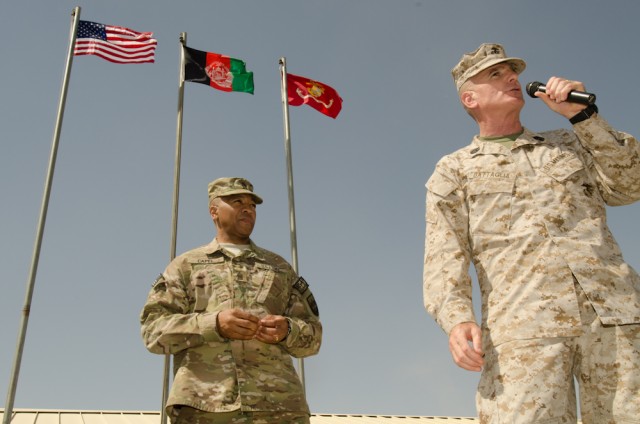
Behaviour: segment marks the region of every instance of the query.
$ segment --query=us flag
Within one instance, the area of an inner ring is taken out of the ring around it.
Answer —
[[[88,21],[79,21],[74,52],[74,56],[85,55],[95,55],[111,62],[120,64],[127,63],[153,63],[157,44],[157,40],[153,38],[153,32],[138,32],[127,28],[102,24]]]

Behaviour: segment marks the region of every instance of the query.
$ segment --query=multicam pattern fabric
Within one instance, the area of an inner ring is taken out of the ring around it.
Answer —
[[[237,411],[225,413],[210,413],[187,407],[181,407],[176,417],[172,417],[171,421],[175,424],[310,424],[310,419],[309,414],[297,412],[247,412]]]
[[[604,325],[640,323],[640,277],[623,259],[622,254],[607,225],[605,205],[626,205],[640,199],[640,146],[631,135],[613,130],[601,116],[595,116],[574,126],[574,132],[558,130],[536,134],[526,129],[510,148],[475,138],[472,144],[441,159],[427,183],[427,227],[424,264],[424,299],[426,309],[447,333],[458,323],[475,321],[469,265],[473,262],[478,278],[482,299],[482,328],[485,347],[519,339],[578,336],[580,332],[580,315],[573,280],[574,275]]]
[[[158,354],[170,353],[174,355],[174,380],[168,400],[167,409],[171,416],[173,406],[184,405],[208,412],[250,411],[309,412],[302,386],[290,357],[304,357],[316,354],[320,349],[322,330],[314,298],[306,283],[294,285],[300,280],[292,268],[283,258],[252,243],[250,248],[238,256],[231,255],[214,240],[210,244],[190,251],[174,259],[154,283],[141,314],[142,336],[147,349]],[[286,316],[290,323],[291,333],[279,344],[269,344],[253,340],[246,341],[225,339],[216,332],[216,320],[219,312],[231,308],[240,308],[262,313]]]

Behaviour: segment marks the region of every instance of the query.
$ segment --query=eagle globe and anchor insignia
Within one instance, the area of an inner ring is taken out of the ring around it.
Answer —
[[[325,103],[319,99],[324,93],[325,89],[322,85],[317,82],[313,81],[306,82],[307,87],[307,91],[306,93],[298,87],[296,90],[296,92],[300,98],[302,98],[305,102],[309,99],[311,99],[318,103],[322,104],[325,108],[329,109],[333,104],[333,98],[327,103]]]

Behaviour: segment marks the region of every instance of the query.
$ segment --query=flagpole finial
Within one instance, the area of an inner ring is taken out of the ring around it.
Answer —
[[[281,57],[279,60],[279,64],[281,65],[285,65],[286,61],[286,58],[285,57]]]

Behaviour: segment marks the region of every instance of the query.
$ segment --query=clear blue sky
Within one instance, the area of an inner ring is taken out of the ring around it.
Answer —
[[[638,135],[638,21],[640,3],[633,1],[566,1],[356,0],[100,1],[5,1],[0,8],[0,130],[3,148],[0,157],[0,259],[3,273],[0,300],[0,396],[4,405],[28,277],[65,62],[72,8],[82,6],[81,19],[154,32],[158,42],[155,65],[116,65],[92,56],[75,57],[16,399],[15,408],[118,409],[159,410],[163,358],[147,352],[140,339],[138,317],[150,286],[169,261],[179,59],[178,34],[187,32],[189,46],[242,59],[255,74],[255,95],[220,92],[199,84],[186,83],[185,94],[178,252],[209,242],[214,230],[207,212],[206,183],[220,176],[246,176],[266,202],[260,206],[254,242],[290,258],[287,194],[278,59],[285,55],[289,72],[323,81],[338,90],[344,100],[342,113],[335,121],[306,106],[290,109],[300,271],[315,292],[325,330],[321,354],[305,360],[308,400],[314,413],[475,416],[474,396],[478,375],[456,368],[450,357],[445,336],[423,309],[421,284],[424,230],[424,185],[438,158],[467,144],[477,129],[459,105],[449,71],[462,55],[484,42],[502,42],[510,55],[524,58],[529,66],[520,79],[524,83],[557,75],[581,81],[597,95],[601,114],[617,128]],[[638,204],[609,210],[610,224],[630,264],[640,268]],[[527,99],[522,122],[533,131],[570,126],[535,99]]]

